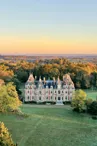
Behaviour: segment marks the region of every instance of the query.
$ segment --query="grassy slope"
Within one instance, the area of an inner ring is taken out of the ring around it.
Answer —
[[[10,131],[15,142],[18,142],[19,146],[96,146],[97,144],[97,121],[92,120],[89,116],[82,115],[72,112],[70,107],[68,106],[61,106],[63,107],[55,106],[41,106],[23,105],[21,108],[23,112],[28,113],[32,116],[29,117],[24,119],[20,117],[13,115],[0,115],[0,121],[3,121]]]

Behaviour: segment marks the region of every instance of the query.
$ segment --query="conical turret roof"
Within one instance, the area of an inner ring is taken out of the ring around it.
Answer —
[[[30,74],[27,82],[32,82],[33,84],[34,80],[33,74]]]

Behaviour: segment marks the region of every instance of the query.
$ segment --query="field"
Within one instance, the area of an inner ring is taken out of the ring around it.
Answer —
[[[3,121],[8,128],[10,132],[12,135],[13,140],[18,143],[18,146],[97,146],[97,121],[92,119],[90,116],[82,114],[78,114],[72,111],[70,106],[67,105],[63,106],[59,106],[51,105],[53,106],[47,105],[42,106],[40,105],[24,105],[20,108],[24,113],[28,113],[30,116],[27,118],[22,118],[22,117],[10,114],[11,115],[5,114],[7,115],[0,114],[0,121]]]

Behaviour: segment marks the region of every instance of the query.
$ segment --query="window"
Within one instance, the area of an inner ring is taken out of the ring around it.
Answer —
[[[64,93],[63,90],[62,93]]]
[[[29,91],[28,92],[29,94]]]
[[[52,100],[52,95],[51,98]]]
[[[29,100],[29,95],[28,98]]]
[[[68,91],[64,92],[67,93],[67,92]]]
[[[56,96],[55,99],[56,101]]]
[[[60,100],[60,97],[58,97],[58,100]]]
[[[56,94],[56,91],[55,92]]]
[[[48,97],[45,98],[48,99]]]
[[[67,96],[65,98],[67,101]]]
[[[58,94],[60,94],[60,91],[58,91]]]
[[[52,94],[52,91],[51,92]]]
[[[41,91],[39,91],[39,94],[41,94]]]
[[[39,97],[39,100],[41,100],[41,97]]]
[[[63,101],[63,96],[62,99]]]

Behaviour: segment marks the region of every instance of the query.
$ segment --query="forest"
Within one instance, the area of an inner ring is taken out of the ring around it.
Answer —
[[[85,63],[79,62],[72,62],[65,58],[56,58],[58,59],[53,59],[49,60],[45,59],[46,60],[37,60],[33,62],[23,61],[24,60],[18,61],[9,61],[11,60],[4,61],[0,63],[0,76],[1,80],[0,82],[1,84],[4,80],[5,83],[12,82],[16,85],[16,88],[19,94],[21,94],[20,88],[21,84],[24,84],[27,80],[30,73],[33,73],[34,77],[36,76],[38,80],[41,75],[41,78],[45,77],[47,81],[47,79],[53,79],[54,76],[57,80],[58,75],[62,81],[62,79],[64,74],[68,73],[71,77],[74,83],[76,89],[90,89],[95,90],[97,87],[97,65],[94,63],[89,62]]]

